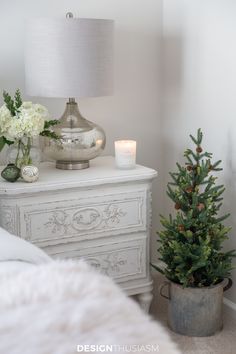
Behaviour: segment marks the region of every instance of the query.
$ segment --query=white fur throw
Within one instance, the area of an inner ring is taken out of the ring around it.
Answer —
[[[112,280],[95,272],[83,262],[61,261],[31,267],[25,271],[14,272],[6,269],[2,271],[3,263],[0,267],[0,354],[71,354],[77,352],[77,345],[123,345],[130,349],[131,345],[140,346],[136,352],[146,353],[145,345],[159,345],[158,353],[165,354],[179,353],[161,325],[153,321],[146,315],[142,311],[134,301],[126,297],[124,293],[114,284]]]
[[[23,239],[17,236],[14,236],[4,229],[0,227],[0,261],[14,261],[18,260],[28,262],[34,264],[39,264],[49,262],[53,260],[44,252],[39,248]]]

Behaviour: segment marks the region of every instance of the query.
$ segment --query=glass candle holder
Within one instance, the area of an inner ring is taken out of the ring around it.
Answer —
[[[115,156],[116,164],[117,168],[122,169],[131,169],[135,168],[136,164],[136,141],[132,140],[117,140],[119,141],[115,141]]]

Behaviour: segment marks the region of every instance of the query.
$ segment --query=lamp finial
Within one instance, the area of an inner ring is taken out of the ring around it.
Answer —
[[[74,17],[72,12],[67,12],[66,14],[66,18],[73,18]]]

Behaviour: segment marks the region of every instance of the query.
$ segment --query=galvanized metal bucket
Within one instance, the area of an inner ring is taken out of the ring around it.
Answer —
[[[230,288],[232,285],[232,280],[228,278],[228,282],[226,286],[224,281],[214,286],[199,288],[184,288],[180,285],[170,281],[166,281],[160,286],[159,290],[161,296],[169,300],[168,307],[168,325],[174,332],[188,336],[196,336],[201,337],[210,336],[221,330],[223,326],[222,314],[223,300],[223,292]],[[168,289],[167,294],[162,293],[165,287]]]

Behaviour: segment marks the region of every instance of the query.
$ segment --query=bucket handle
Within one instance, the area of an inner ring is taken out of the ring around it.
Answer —
[[[228,281],[227,285],[224,286],[223,289],[224,292],[232,287],[233,283],[232,279],[230,278],[226,278]]]
[[[159,288],[159,292],[162,297],[167,299],[170,300],[170,282],[166,281],[164,281],[160,286]],[[163,294],[163,290],[167,285],[168,287],[168,295]]]

